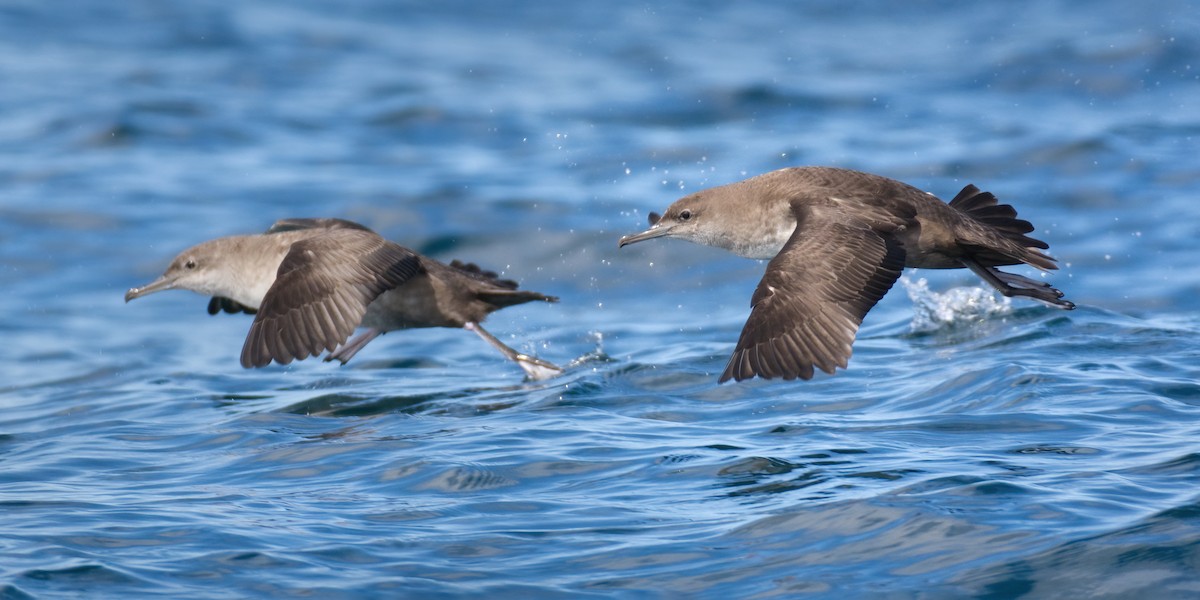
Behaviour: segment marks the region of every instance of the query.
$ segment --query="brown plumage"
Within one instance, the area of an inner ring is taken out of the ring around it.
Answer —
[[[752,310],[720,381],[754,378],[810,379],[817,368],[828,373],[847,366],[855,334],[865,315],[895,283],[903,268],[969,268],[1004,295],[1029,297],[1060,308],[1073,309],[1074,305],[1049,284],[998,270],[997,266],[1027,264],[1043,270],[1057,269],[1054,259],[1042,252],[1049,245],[1026,235],[1035,229],[1028,221],[1020,220],[1012,206],[999,204],[994,196],[969,184],[948,204],[921,190],[889,178],[851,170],[825,167],[801,167],[780,170],[686,196],[672,204],[661,217],[651,212],[649,230],[621,238],[619,246],[659,237],[675,237],[732,251],[748,258],[771,259],[751,301]]]
[[[244,312],[255,315],[240,358],[244,367],[262,367],[273,361],[283,364],[328,352],[326,359],[347,362],[373,338],[392,330],[428,327],[451,327],[472,330],[520,366],[531,378],[541,379],[562,373],[555,365],[514,351],[479,325],[494,310],[531,301],[556,302],[557,298],[517,288],[517,284],[472,264],[455,261],[447,265],[386,240],[360,224],[339,219],[288,219],[277,222],[264,234],[221,238],[193,246],[179,255],[159,280],[126,293],[126,301],[157,291],[178,288],[212,296],[208,312]],[[360,327],[367,330],[351,341],[350,336]]]

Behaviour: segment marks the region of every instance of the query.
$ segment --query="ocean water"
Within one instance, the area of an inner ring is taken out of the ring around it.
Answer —
[[[1188,1],[916,2],[609,2],[605,3],[312,1],[50,2],[16,0],[0,4],[0,598],[229,597],[1193,598],[1200,596],[1200,87],[1200,13]],[[947,198],[971,182],[1017,206],[1063,266],[1049,278],[1080,307],[1071,313],[994,295],[968,272],[911,271],[866,318],[848,370],[806,382],[761,381],[716,385],[765,265],[708,248],[662,240],[618,250],[615,242],[680,195],[789,165],[831,164],[890,175]],[[375,341],[345,367],[312,360],[247,372],[237,364],[248,318],[205,314],[205,297],[171,291],[124,304],[123,291],[154,279],[181,248],[218,236],[261,231],[279,217],[348,217],[435,258],[473,260],[563,302],[510,308],[491,316],[488,329],[514,347],[569,367],[562,377],[534,383],[468,331],[397,331]]]

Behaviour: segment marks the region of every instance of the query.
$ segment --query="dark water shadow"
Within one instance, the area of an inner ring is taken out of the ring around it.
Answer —
[[[347,392],[333,392],[306,399],[284,407],[276,412],[331,417],[367,417],[391,413],[426,414],[445,416],[467,416],[489,414],[509,409],[532,400],[537,393],[544,389],[543,385],[533,383],[489,388],[483,387],[454,389],[410,394],[390,395],[359,394]]]
[[[1200,591],[1200,581],[1196,576],[1200,554],[1200,503],[1192,503],[1160,512],[1141,521],[1104,534],[1066,542],[1028,556],[963,573],[948,582],[970,597],[992,599],[1021,597],[1140,598],[1196,598]]]

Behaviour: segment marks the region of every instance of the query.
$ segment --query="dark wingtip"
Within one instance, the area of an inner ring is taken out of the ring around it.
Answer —
[[[656,225],[661,219],[661,215],[655,212],[650,212],[648,215],[648,221],[650,226]]]
[[[1062,299],[1061,298],[1052,302],[1052,305],[1058,308],[1065,310],[1074,310],[1077,308],[1076,304],[1068,300]]]
[[[271,356],[265,356],[243,353],[241,360],[241,366],[246,369],[257,369],[262,368],[270,364],[271,360]]]
[[[763,380],[774,380],[781,379],[787,381],[799,380],[806,381],[813,379],[816,373],[815,367],[830,375],[835,374],[837,367],[846,368],[845,360],[831,362],[827,361],[821,364],[802,362],[794,368],[782,365],[773,367],[754,358],[743,352],[737,351],[731,356],[722,375],[718,379],[718,385],[731,380],[739,383],[757,377]]]
[[[250,369],[259,367],[246,352],[243,352],[240,361],[241,366],[245,369]]]

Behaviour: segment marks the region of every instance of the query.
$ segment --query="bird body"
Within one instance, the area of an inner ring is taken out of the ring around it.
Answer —
[[[471,264],[455,261],[447,265],[386,240],[362,225],[341,219],[287,219],[276,222],[265,234],[223,237],[193,246],[176,257],[160,279],[126,293],[126,301],[154,292],[178,288],[213,296],[208,312],[247,312],[256,315],[241,353],[244,367],[262,367],[273,361],[284,364],[328,351],[327,360],[349,361],[367,343],[379,335],[394,330],[433,327],[469,328],[524,368],[532,378],[541,379],[562,373],[558,367],[508,348],[479,325],[492,311],[533,300],[556,302],[557,298],[517,288],[517,284]],[[359,327],[367,330],[352,341],[349,337]]]
[[[481,322],[492,312],[498,309],[536,300],[555,300],[539,293],[516,289],[516,282],[498,279],[495,274],[482,271],[473,265],[456,262],[447,265],[424,256],[418,256],[419,273],[395,288],[386,291],[370,304],[362,322],[363,327],[391,330],[430,327],[462,327],[469,322]]]
[[[905,183],[878,175],[832,167],[797,167],[775,171],[727,185],[707,189],[678,199],[660,216],[651,212],[649,230],[620,238],[620,246],[660,237],[674,237],[721,248],[748,258],[769,259],[767,270],[752,298],[752,311],[721,380],[754,378],[811,379],[815,367],[832,374],[837,367],[846,368],[852,343],[863,317],[893,285],[904,267],[939,269],[969,268],[1006,296],[1027,296],[1067,310],[1075,307],[1046,283],[995,269],[999,266],[1025,264],[1044,270],[1057,269],[1054,259],[1042,252],[1048,245],[1025,234],[1034,230],[1011,206],[999,204],[994,196],[969,184],[949,203]]]

